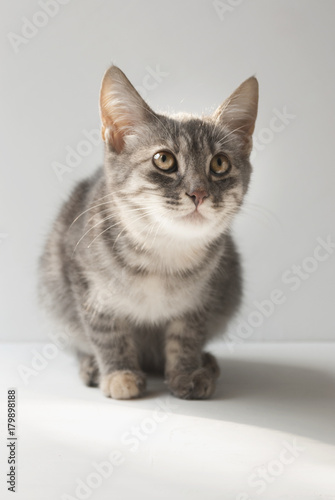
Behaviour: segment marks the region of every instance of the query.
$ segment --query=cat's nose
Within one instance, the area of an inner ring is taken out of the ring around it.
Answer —
[[[195,205],[197,207],[202,204],[205,198],[209,196],[207,191],[205,190],[199,189],[201,190],[194,190],[194,191],[190,193],[185,193],[191,198],[192,198]]]

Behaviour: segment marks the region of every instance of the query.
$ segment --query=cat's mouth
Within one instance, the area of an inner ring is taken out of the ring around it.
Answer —
[[[206,218],[196,209],[191,212],[180,218],[183,220],[193,222],[201,222],[205,221]]]

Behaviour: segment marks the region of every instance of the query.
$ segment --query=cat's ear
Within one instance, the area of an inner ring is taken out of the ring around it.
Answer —
[[[213,116],[215,120],[229,126],[230,130],[238,132],[243,136],[247,144],[251,144],[251,137],[254,130],[258,107],[258,80],[254,77],[250,77],[239,86],[228,99],[226,99],[223,103],[215,112]]]
[[[102,123],[102,137],[104,141],[108,142],[118,154],[123,150],[126,135],[132,134],[144,123],[149,120],[153,113],[149,107],[138,93],[122,71],[117,67],[113,65],[108,69],[103,77],[100,94],[100,111]]]

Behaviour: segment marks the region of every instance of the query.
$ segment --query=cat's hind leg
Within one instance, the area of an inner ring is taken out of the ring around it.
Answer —
[[[79,373],[81,378],[85,384],[90,387],[99,387],[100,375],[98,365],[94,356],[88,354],[78,353],[79,365],[80,363]]]
[[[204,368],[210,371],[214,377],[214,378],[218,378],[220,374],[220,370],[217,362],[216,359],[211,353],[207,352],[203,352],[202,355],[202,360],[203,368]]]

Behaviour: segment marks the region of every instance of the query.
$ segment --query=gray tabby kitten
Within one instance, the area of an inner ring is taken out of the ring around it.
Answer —
[[[41,259],[41,295],[69,330],[80,361],[80,371],[86,385],[99,386],[106,396],[118,399],[134,398],[143,394],[146,384],[145,371],[159,371],[164,373],[167,386],[174,396],[187,399],[203,399],[212,395],[219,372],[215,358],[203,350],[205,343],[215,332],[214,324],[218,322],[221,329],[238,307],[241,295],[241,281],[239,261],[229,230],[233,218],[241,205],[248,187],[251,170],[249,159],[258,103],[258,84],[254,76],[248,79],[210,116],[200,118],[185,114],[167,115],[153,112],[140,96],[120,69],[113,66],[104,74],[100,99],[102,134],[105,144],[105,164],[94,176],[78,184],[56,220]]]

